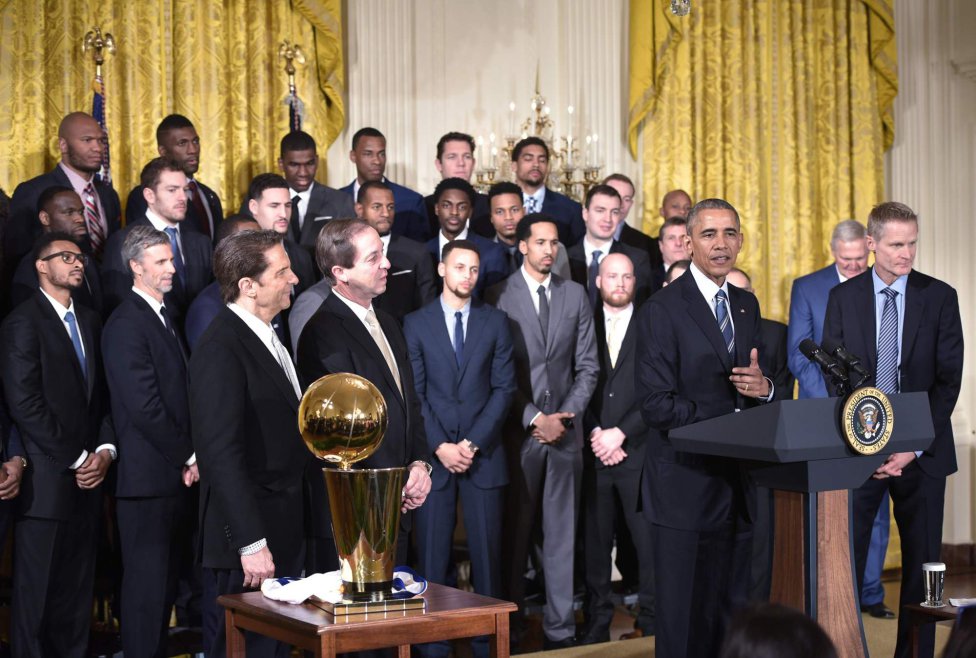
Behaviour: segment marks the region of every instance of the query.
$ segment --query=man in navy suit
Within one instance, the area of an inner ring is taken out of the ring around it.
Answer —
[[[621,221],[619,211],[622,201],[615,188],[605,185],[595,185],[587,192],[583,214],[586,233],[582,241],[567,250],[573,280],[586,288],[592,307],[596,309],[600,301],[600,295],[595,283],[602,258],[613,253],[621,253],[628,256],[632,264],[636,278],[635,302],[639,305],[651,295],[651,272],[649,260],[639,249],[624,244],[614,238],[617,227]]]
[[[186,311],[193,300],[213,279],[211,262],[212,250],[210,238],[197,231],[185,231],[182,226],[186,216],[188,203],[185,192],[187,178],[179,162],[155,158],[143,168],[141,179],[147,210],[141,218],[130,218],[126,227],[111,237],[106,247],[102,272],[106,311],[110,312],[128,296],[133,282],[121,255],[124,239],[134,226],[149,226],[166,234],[170,239],[176,270],[172,290],[167,294],[166,307],[171,313],[171,320],[181,334]]]
[[[167,632],[181,557],[189,548],[191,536],[183,531],[181,520],[191,499],[185,490],[199,479],[191,439],[185,350],[169,318],[164,295],[172,289],[175,270],[169,237],[149,226],[136,226],[128,233],[122,247],[122,258],[132,273],[133,283],[130,293],[109,317],[102,335],[105,368],[119,448],[116,485],[117,515],[123,570],[121,587],[122,643],[124,652],[142,656],[165,656]]]
[[[638,562],[639,608],[635,626],[642,636],[654,635],[655,628],[653,563],[651,549],[650,524],[639,511],[640,482],[645,450],[647,427],[641,416],[641,404],[634,387],[638,323],[634,320],[636,279],[632,262],[625,254],[608,254],[600,263],[596,284],[601,298],[594,320],[600,366],[600,375],[584,420],[584,430],[588,438],[583,450],[583,493],[582,516],[585,564],[585,579],[588,593],[587,630],[582,645],[609,641],[609,629],[615,612],[611,596],[611,555],[616,527],[622,520],[629,531],[628,542],[632,541]],[[620,520],[617,514],[618,506],[622,511]]]
[[[927,450],[892,454],[852,496],[854,560],[860,586],[862,580],[873,521],[885,491],[890,494],[901,537],[902,558],[900,606],[924,600],[921,564],[940,560],[946,479],[957,467],[951,417],[961,386],[963,363],[963,335],[956,291],[945,283],[913,270],[918,236],[918,221],[914,212],[904,204],[888,201],[873,208],[868,218],[867,247],[876,256],[873,268],[830,290],[824,325],[824,343],[845,346],[848,351],[862,358],[865,369],[874,376],[867,382],[888,394],[924,392],[928,395],[935,438]],[[910,621],[903,614],[899,619],[895,658],[912,656]],[[934,627],[921,629],[917,655],[926,658],[933,656]]]
[[[705,199],[692,208],[688,221],[693,262],[687,272],[647,300],[639,313],[641,336],[638,347],[636,384],[645,423],[660,434],[649,434],[643,481],[643,508],[654,526],[652,530],[657,621],[656,652],[663,658],[718,655],[729,615],[736,605],[744,604],[748,595],[753,487],[735,460],[677,452],[667,439],[670,430],[771,400],[775,387],[759,368],[760,320],[759,304],[754,296],[728,284],[725,277],[734,265],[742,243],[739,216],[733,206],[721,199]]]
[[[503,497],[508,478],[505,449],[502,443],[502,427],[515,391],[515,373],[507,315],[472,298],[479,271],[478,246],[467,240],[454,240],[447,245],[437,271],[444,281],[441,297],[405,318],[404,331],[426,426],[428,454],[434,454],[431,491],[426,502],[416,513],[416,538],[420,572],[431,582],[457,585],[447,580],[459,497],[462,505],[475,593],[498,598],[501,594],[501,546]],[[421,655],[446,657],[450,652],[449,642],[421,645]],[[475,656],[488,656],[488,637],[478,637],[473,643]]]
[[[469,230],[468,222],[472,214],[476,194],[469,182],[459,178],[449,178],[441,181],[434,190],[434,207],[440,227],[438,234],[427,242],[427,248],[435,264],[440,262],[444,247],[453,240],[460,239],[469,240],[477,246],[480,254],[480,265],[476,288],[476,296],[483,297],[485,290],[505,279],[509,273],[505,251],[501,246]]]
[[[199,168],[201,150],[200,139],[192,123],[187,117],[177,114],[172,114],[165,117],[158,126],[156,132],[157,148],[159,156],[179,163],[187,177],[186,191],[187,197],[187,206],[185,227],[198,231],[210,238],[214,235],[217,226],[223,219],[222,205],[216,192],[194,178]],[[128,223],[144,216],[147,208],[147,204],[141,183],[131,191],[127,199],[125,216]]]
[[[549,172],[549,148],[545,141],[538,137],[531,136],[523,139],[516,144],[512,152],[512,169],[516,182],[522,190],[524,207],[528,214],[542,213],[556,220],[560,242],[569,247],[578,243],[586,232],[582,217],[582,208],[579,203],[547,187],[546,182]]]
[[[82,284],[86,256],[68,234],[48,233],[39,237],[34,252],[40,287],[33,297],[15,308],[0,327],[0,337],[5,347],[0,353],[0,375],[10,415],[23,442],[27,464],[22,477],[14,539],[13,596],[11,610],[11,643],[14,656],[52,656],[81,658],[87,654],[99,519],[102,507],[102,483],[117,454],[101,360],[101,323],[94,311],[73,303],[71,293]]]
[[[642,231],[629,225],[626,221],[634,202],[635,188],[632,180],[626,175],[619,173],[612,173],[604,179],[603,184],[613,187],[621,195],[620,223],[615,234],[615,239],[627,245],[635,247],[645,252],[648,256],[652,271],[662,265],[661,255],[656,239],[651,237]]]
[[[799,399],[827,397],[827,389],[819,367],[807,359],[800,351],[799,346],[804,339],[812,339],[818,346],[822,343],[824,319],[830,290],[840,283],[859,275],[867,269],[869,256],[864,226],[855,220],[845,220],[836,225],[831,236],[830,248],[834,258],[834,262],[820,270],[798,278],[793,282],[790,300],[788,331],[788,366],[799,383]]]
[[[83,245],[85,252],[100,258],[108,236],[118,230],[121,224],[121,207],[118,195],[112,187],[94,176],[101,169],[105,143],[105,134],[96,119],[80,111],[66,115],[59,126],[58,139],[61,161],[53,170],[17,185],[11,200],[8,225],[4,234],[4,259],[8,276],[22,257],[30,251],[34,241],[42,231],[37,218],[37,201],[43,191],[54,184],[73,188],[84,203],[88,239]]]
[[[475,141],[471,135],[453,131],[445,134],[438,140],[435,166],[443,179],[452,178],[460,178],[470,183],[476,164],[474,155]],[[489,219],[489,207],[487,195],[477,192],[475,196],[473,211],[469,224],[472,231],[484,237],[491,238],[496,234]],[[434,195],[432,194],[424,198],[430,225],[430,236],[435,234],[440,230],[435,211]]]
[[[349,155],[351,161],[356,165],[357,178],[339,191],[347,193],[353,199],[357,199],[360,186],[367,181],[383,181],[394,192],[396,212],[392,229],[393,234],[404,236],[420,242],[425,242],[432,236],[424,199],[419,193],[390,181],[385,177],[386,161],[386,138],[379,130],[366,126],[355,133],[352,140],[352,149]]]

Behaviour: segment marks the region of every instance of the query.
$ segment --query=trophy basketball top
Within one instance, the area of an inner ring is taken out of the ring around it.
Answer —
[[[347,469],[354,463],[367,458],[377,450],[383,439],[388,423],[387,408],[382,394],[372,382],[358,375],[350,373],[334,373],[322,377],[309,386],[301,400],[298,416],[299,430],[307,447],[316,457],[325,461],[338,464],[340,468]]]

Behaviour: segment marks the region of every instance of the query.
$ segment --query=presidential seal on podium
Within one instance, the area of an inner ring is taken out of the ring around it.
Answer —
[[[842,434],[850,447],[859,454],[872,455],[883,449],[890,439],[894,422],[894,415],[890,401],[885,393],[875,387],[862,387],[854,391],[848,398],[843,407],[841,418]]]

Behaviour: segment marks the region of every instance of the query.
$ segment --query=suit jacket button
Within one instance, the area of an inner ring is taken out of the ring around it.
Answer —
[[[609,396],[610,398],[614,397],[614,393],[612,391],[610,394],[609,392]]]

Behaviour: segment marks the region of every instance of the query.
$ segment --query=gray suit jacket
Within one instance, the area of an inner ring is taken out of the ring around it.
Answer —
[[[288,324],[292,350],[292,354],[297,355],[299,337],[308,320],[317,312],[322,303],[331,293],[331,284],[324,278],[300,294],[295,300],[289,313]]]
[[[555,275],[551,276],[548,341],[544,340],[541,327],[532,297],[537,291],[530,291],[521,272],[517,271],[489,290],[485,298],[508,315],[513,339],[516,368],[517,390],[510,417],[528,434],[532,419],[539,413],[571,412],[576,414],[573,427],[556,447],[567,450],[580,450],[582,445],[583,414],[597,383],[599,367],[592,315],[586,293],[582,286]]]

